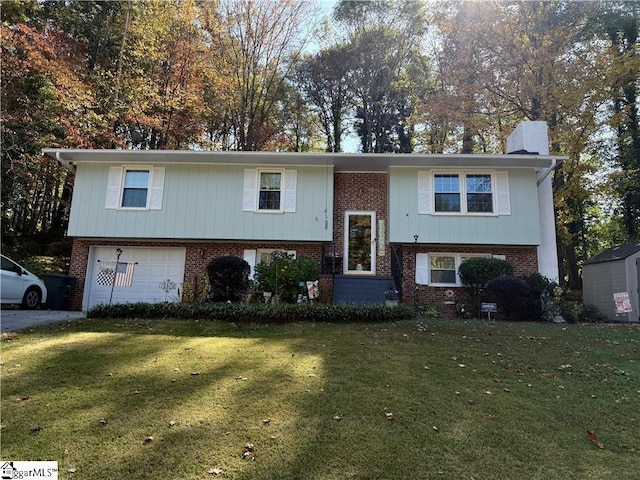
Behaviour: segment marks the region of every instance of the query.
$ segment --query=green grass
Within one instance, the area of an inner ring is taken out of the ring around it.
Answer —
[[[2,410],[1,453],[3,460],[58,460],[62,479],[198,479],[203,478],[282,479],[637,479],[640,471],[640,328],[630,326],[525,324],[478,321],[415,320],[386,324],[350,324],[298,323],[283,325],[255,325],[169,320],[85,320],[46,326],[2,337]],[[241,459],[246,443],[255,444],[256,461]],[[594,431],[603,448],[588,440],[586,431]],[[209,473],[214,467],[223,472],[217,475]]]

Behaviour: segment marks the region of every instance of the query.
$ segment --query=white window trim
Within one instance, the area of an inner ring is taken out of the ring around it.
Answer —
[[[296,209],[297,175],[297,170],[293,169],[271,168],[249,168],[244,170],[243,198],[242,211],[265,214],[295,213]],[[260,179],[261,173],[281,173],[280,198],[280,209],[259,209]]]
[[[415,282],[419,285],[425,285],[437,287],[463,287],[459,277],[459,268],[463,258],[480,257],[492,258],[492,255],[488,253],[464,253],[442,252],[431,252],[429,253],[418,253],[415,260],[417,266],[422,264],[422,268],[416,267],[416,275]],[[456,278],[456,283],[437,283],[431,281],[431,266],[430,261],[432,256],[441,257],[453,257],[455,262]]]
[[[442,216],[458,216],[462,215],[469,216],[498,216],[498,211],[496,197],[497,186],[495,170],[483,170],[479,171],[471,170],[458,171],[444,170],[436,170],[432,172],[431,185],[432,189],[433,215]],[[466,175],[489,175],[491,179],[492,212],[468,212],[467,208],[467,186]],[[436,175],[457,175],[459,179],[460,191],[459,190],[460,200],[460,212],[439,212],[435,210],[436,198],[435,179]]]
[[[255,267],[259,262],[262,253],[272,253],[276,251],[286,251],[286,253],[293,256],[293,258],[297,258],[297,254],[295,250],[286,250],[278,248],[261,248],[257,249],[250,249],[244,250],[243,255],[243,259],[249,264],[250,268],[250,273],[249,277],[252,281],[254,279],[255,271]]]
[[[111,209],[127,211],[137,211],[160,210],[162,207],[164,183],[165,171],[165,167],[156,167],[148,165],[125,165],[110,167],[105,204],[105,209]],[[123,196],[125,187],[124,184],[126,172],[132,170],[140,170],[149,172],[149,177],[147,187],[146,203],[144,207],[130,207],[122,206]]]
[[[284,201],[285,191],[284,187],[286,174],[285,169],[267,168],[258,169],[257,179],[256,194],[256,213],[284,213]],[[281,175],[280,180],[280,203],[278,209],[260,209],[260,179],[262,173],[278,173]]]
[[[509,185],[509,172],[492,169],[471,169],[461,170],[440,169],[436,170],[426,170],[418,172],[418,215],[453,216],[491,217],[511,215]],[[493,212],[468,212],[466,200],[466,175],[490,175],[492,192]],[[457,175],[460,179],[460,193],[461,212],[435,212],[435,175]]]

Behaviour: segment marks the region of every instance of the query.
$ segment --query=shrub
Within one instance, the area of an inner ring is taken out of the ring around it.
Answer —
[[[513,266],[505,260],[485,257],[471,257],[461,263],[458,272],[460,280],[477,303],[476,307],[479,309],[480,298],[482,290],[486,287],[488,282],[493,279],[499,277],[512,275],[513,271]]]
[[[502,315],[509,320],[531,320],[531,290],[525,281],[519,278],[511,276],[502,276],[491,280],[487,283],[486,290],[486,298],[496,303],[498,308],[498,313]]]
[[[204,274],[193,274],[187,281],[183,283],[183,287],[182,302],[187,303],[203,303],[207,301],[210,289],[208,276]]]
[[[250,284],[249,278],[250,268],[249,264],[243,259],[233,256],[226,256],[213,259],[207,266],[207,273],[209,278],[210,292],[210,300],[214,302],[229,301],[241,301],[248,291]]]
[[[557,308],[555,308],[554,290],[558,285],[539,273],[524,275],[520,277],[529,287],[530,291],[530,320],[552,320],[557,312]]]
[[[185,319],[203,319],[236,322],[259,323],[284,323],[300,321],[335,322],[356,322],[371,323],[396,321],[414,318],[416,314],[413,309],[405,306],[390,308],[378,305],[283,304],[227,303],[188,304],[184,303],[127,303],[110,305],[104,304],[98,305],[87,311],[87,317],[104,319],[115,318],[160,319],[164,318]]]
[[[310,259],[303,256],[296,258],[282,251],[277,251],[272,254],[272,261],[269,263],[261,262],[255,267],[257,287],[258,293],[271,292],[275,298],[287,303],[295,303],[299,294],[306,294],[306,281],[314,281],[318,279],[318,271],[316,263]]]

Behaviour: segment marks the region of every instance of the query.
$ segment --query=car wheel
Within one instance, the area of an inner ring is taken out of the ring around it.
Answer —
[[[40,305],[41,301],[42,295],[39,289],[35,287],[31,287],[25,292],[22,303],[22,308],[29,309],[36,309]]]

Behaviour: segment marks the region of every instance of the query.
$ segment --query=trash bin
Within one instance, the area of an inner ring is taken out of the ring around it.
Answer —
[[[46,307],[52,310],[68,310],[69,306],[70,294],[77,280],[75,277],[61,274],[45,274],[40,276],[44,282],[47,289],[47,298]]]

